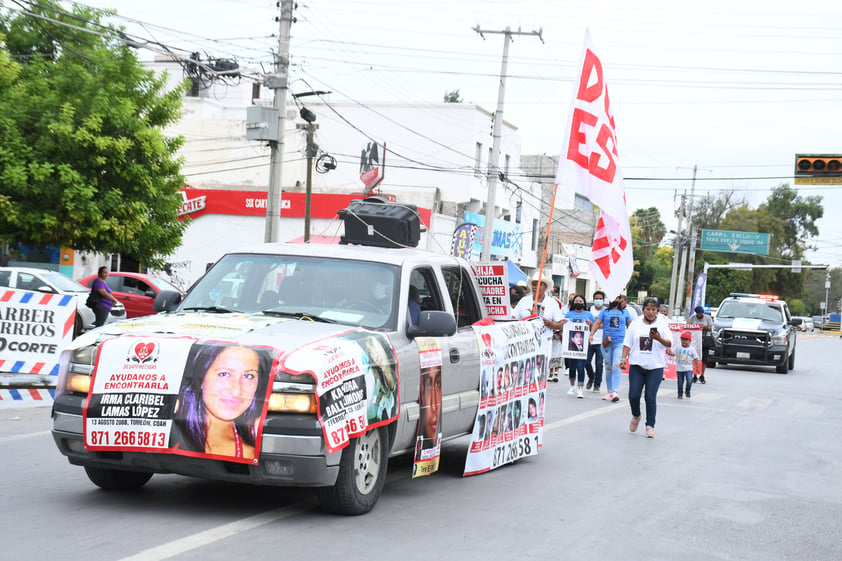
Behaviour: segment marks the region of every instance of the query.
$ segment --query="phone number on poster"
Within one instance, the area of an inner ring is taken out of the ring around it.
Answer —
[[[117,431],[113,432],[103,431],[90,431],[88,444],[92,446],[121,446],[144,447],[155,447],[162,448],[166,446],[166,432],[134,431]]]
[[[526,456],[532,455],[537,453],[538,445],[538,436],[531,436],[529,437],[522,437],[496,448],[495,447],[492,467],[495,468],[503,464],[512,462]]]

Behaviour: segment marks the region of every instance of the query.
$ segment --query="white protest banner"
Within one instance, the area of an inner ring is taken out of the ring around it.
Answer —
[[[18,374],[38,374],[54,376],[58,374],[59,354],[72,339],[76,309],[76,296],[44,293],[9,289],[0,289],[0,372],[8,372]]]
[[[601,61],[595,53],[589,33],[586,33],[578,78],[574,85],[574,93],[569,114],[565,148],[561,154],[556,180],[557,185],[573,185],[583,195],[600,208],[600,215],[592,246],[590,269],[601,288],[612,298],[621,293],[631,277],[633,267],[632,242],[622,174],[618,156],[615,123]]]
[[[508,285],[508,270],[504,261],[495,263],[486,263],[472,264],[471,267],[476,277],[480,292],[485,304],[488,316],[493,319],[500,319],[504,320],[512,318],[512,311],[510,303],[510,295]]]
[[[495,323],[474,326],[481,352],[480,404],[475,422],[465,466],[464,476],[483,473],[526,456],[535,455],[542,442],[545,397],[549,363],[551,331],[545,329],[541,319],[532,319],[517,322]]]
[[[84,442],[87,450],[169,453],[251,464],[257,464],[269,393],[274,349],[263,347],[247,347],[224,341],[200,341],[187,337],[146,337],[124,336],[104,341],[99,350],[91,387],[84,409]]]
[[[350,438],[363,434],[372,428],[386,424],[397,418],[398,405],[398,367],[392,345],[385,334],[358,329],[319,341],[292,351],[281,359],[281,369],[292,374],[310,374],[315,378],[318,403],[318,413],[328,451],[332,453],[348,445]]]

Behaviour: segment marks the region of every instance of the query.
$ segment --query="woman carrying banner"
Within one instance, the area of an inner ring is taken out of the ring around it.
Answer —
[[[536,315],[542,318],[546,328],[553,331],[560,330],[563,324],[563,316],[558,301],[551,295],[552,277],[547,273],[542,274],[538,270],[533,276],[531,282],[532,294],[524,296],[518,303],[513,312],[513,318],[522,319]],[[558,382],[558,371],[561,358],[554,347],[552,354],[548,381]]]
[[[659,307],[657,298],[645,298],[643,306],[643,315],[629,325],[623,344],[622,358],[619,366],[624,369],[629,363],[629,400],[632,416],[629,428],[633,433],[637,430],[641,417],[640,400],[645,388],[646,418],[646,436],[653,439],[656,434],[654,430],[657,406],[656,399],[659,386],[663,378],[663,373],[666,362],[664,351],[672,345],[669,325],[665,317],[658,313]]]
[[[256,437],[263,410],[271,366],[271,356],[253,348],[222,344],[194,344],[189,353],[176,407],[171,442],[173,447],[181,450],[242,459],[254,458]]]

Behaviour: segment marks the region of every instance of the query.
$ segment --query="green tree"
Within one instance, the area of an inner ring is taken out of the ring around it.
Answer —
[[[632,235],[633,254],[635,263],[634,272],[628,286],[629,293],[633,293],[640,290],[647,290],[651,295],[651,285],[659,280],[663,273],[653,259],[653,255],[656,251],[666,232],[666,228],[661,220],[660,214],[656,206],[645,209],[637,209],[630,218],[630,224]],[[666,269],[667,287],[669,286],[669,269]]]
[[[179,120],[182,90],[166,92],[164,79],[143,68],[132,49],[116,40],[117,32],[101,24],[99,12],[77,6],[69,14],[52,0],[40,0],[30,5],[31,16],[23,12],[0,13],[0,33],[5,36],[0,48],[0,241],[42,248],[53,244],[81,250],[123,254],[155,267],[180,245],[185,224],[176,219],[183,179],[175,153],[184,140],[165,136],[162,129]]]
[[[459,89],[454,90],[445,92],[443,100],[446,103],[460,103],[464,100],[461,97]]]

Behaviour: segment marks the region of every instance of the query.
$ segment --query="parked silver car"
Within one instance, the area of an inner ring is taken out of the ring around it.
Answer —
[[[93,311],[85,305],[89,289],[79,283],[60,273],[45,269],[25,267],[0,267],[0,287],[4,287],[46,293],[76,296],[76,305],[77,309],[74,326],[74,337],[94,327],[95,315]],[[121,304],[114,307],[105,323],[109,323],[126,318],[125,307]]]

